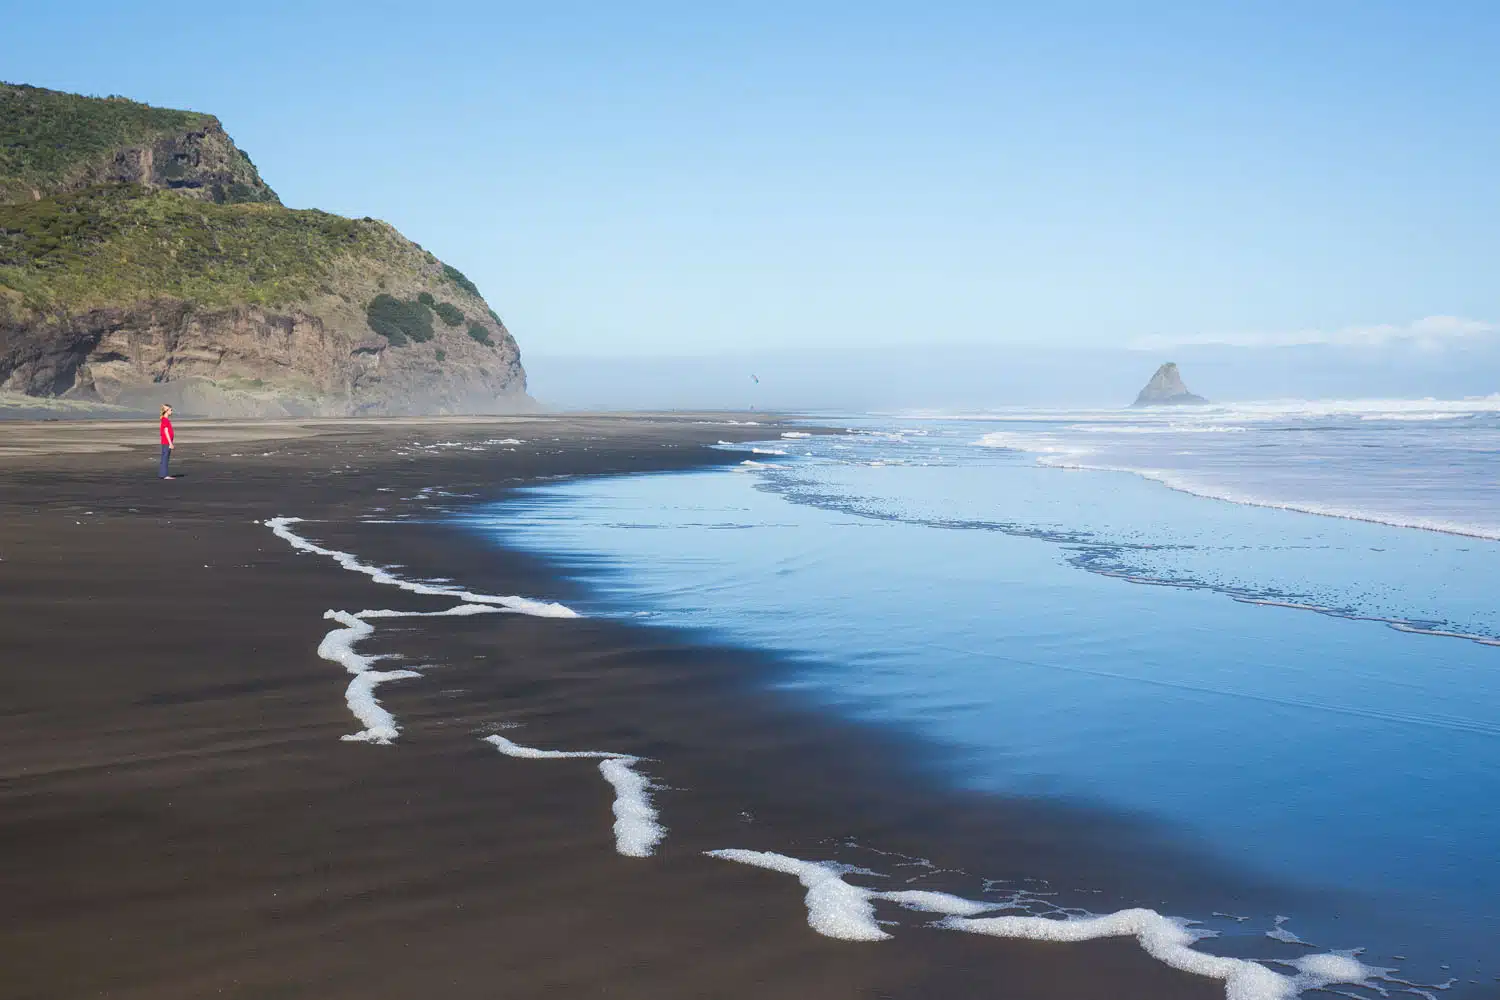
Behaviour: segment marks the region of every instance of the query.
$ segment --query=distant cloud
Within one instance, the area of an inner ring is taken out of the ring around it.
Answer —
[[[1400,343],[1424,347],[1437,347],[1452,341],[1500,332],[1500,324],[1452,316],[1434,315],[1405,325],[1387,324],[1347,327],[1335,330],[1303,330],[1299,331],[1195,334],[1182,336],[1156,335],[1139,338],[1130,344],[1131,349],[1157,351],[1176,347],[1213,345],[1252,348],[1265,348],[1322,345],[1357,347],[1379,346]]]

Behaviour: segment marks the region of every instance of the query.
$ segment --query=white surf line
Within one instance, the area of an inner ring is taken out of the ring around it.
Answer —
[[[318,647],[318,656],[343,665],[354,676],[345,692],[349,709],[365,728],[361,732],[344,736],[344,740],[389,745],[401,732],[396,720],[375,698],[375,688],[384,682],[421,676],[414,670],[375,670],[374,664],[386,657],[356,653],[354,646],[374,633],[368,619],[407,617],[465,616],[480,613],[505,612],[556,618],[576,618],[577,613],[563,605],[520,597],[480,594],[449,584],[405,580],[387,569],[364,563],[352,554],[323,547],[297,534],[290,526],[302,522],[300,518],[282,516],[262,522],[297,551],[331,558],[346,570],[366,575],[377,584],[394,586],[412,593],[457,599],[462,603],[441,612],[421,612],[390,610],[367,610],[356,613],[330,610],[323,617],[337,621],[344,627],[328,632]]]
[[[1037,442],[1035,447],[1028,448],[1018,442],[1013,446],[999,442],[985,443],[992,435],[986,435],[973,445],[1033,454],[1037,465],[1073,471],[1090,471],[1131,474],[1181,493],[1239,505],[1283,510],[1323,517],[1329,517],[1493,541],[1500,540],[1500,531],[1492,527],[1467,525],[1397,514],[1378,514],[1308,501],[1276,501],[1254,497],[1227,489],[1200,485],[1186,480],[1183,473],[1173,470],[1109,465],[1080,461],[1081,457],[1093,453],[1094,449],[1083,446],[1054,445],[1049,447]]]
[[[374,691],[377,686],[388,681],[420,677],[419,671],[404,669],[383,671],[374,669],[374,665],[386,656],[357,653],[354,648],[355,644],[369,637],[375,631],[368,619],[411,617],[465,616],[483,613],[503,613],[511,609],[481,604],[461,604],[442,612],[413,612],[386,610],[368,610],[355,613],[329,610],[323,617],[339,622],[342,627],[328,632],[317,648],[318,656],[344,666],[354,676],[346,690],[346,702],[351,712],[365,728],[361,732],[343,736],[343,740],[389,745],[396,739],[400,731],[395,719],[375,698]]]
[[[1297,970],[1295,975],[1284,975],[1254,961],[1216,956],[1194,950],[1191,945],[1213,934],[1180,919],[1164,916],[1151,909],[1138,908],[1092,917],[1062,920],[1031,916],[1004,916],[973,918],[952,915],[939,923],[947,928],[1000,937],[1043,941],[1074,942],[1109,937],[1133,937],[1147,954],[1171,968],[1224,981],[1226,1000],[1290,1000],[1303,992],[1340,984],[1372,988],[1391,971],[1367,966],[1350,954],[1328,952],[1300,957],[1282,964]]]
[[[615,791],[613,810],[616,819],[613,827],[617,853],[632,857],[650,857],[666,833],[650,800],[650,780],[633,769],[642,759],[631,755],[601,751],[567,751],[545,750],[523,746],[501,736],[491,735],[483,739],[504,755],[526,759],[598,759],[600,772]]]
[[[1489,646],[1500,646],[1500,638],[1480,634],[1420,625],[1405,619],[1347,611],[1314,604],[1268,598],[1258,598],[1244,595],[1228,594],[1231,598],[1241,603],[1263,606],[1310,611],[1333,617],[1356,621],[1366,621],[1382,623],[1398,631],[1414,634],[1462,639]]]
[[[809,927],[826,936],[849,941],[879,941],[892,937],[876,922],[874,901],[889,900],[907,908],[944,916],[934,926],[996,937],[1057,942],[1078,942],[1110,937],[1134,937],[1147,954],[1172,968],[1224,981],[1227,1000],[1290,1000],[1301,992],[1341,984],[1379,989],[1377,981],[1391,982],[1391,970],[1366,966],[1347,953],[1319,953],[1283,963],[1297,972],[1287,976],[1254,961],[1216,956],[1193,950],[1192,945],[1216,932],[1140,907],[1103,915],[1054,917],[1010,915],[983,917],[984,913],[1014,906],[1016,901],[983,902],[936,892],[873,890],[846,882],[845,874],[876,874],[833,863],[810,862],[770,852],[731,849],[705,852],[711,856],[793,875],[805,886]]]
[[[333,558],[343,569],[369,576],[375,583],[393,586],[412,593],[453,598],[467,603],[496,605],[513,612],[539,617],[570,618],[580,617],[576,612],[560,603],[540,601],[522,597],[481,594],[465,590],[457,586],[407,580],[383,568],[366,564],[351,554],[319,546],[294,532],[289,525],[302,523],[304,519],[292,517],[274,517],[262,523],[298,551]]]
[[[808,926],[824,936],[848,941],[880,941],[891,937],[876,921],[873,900],[889,900],[909,908],[948,915],[976,915],[1002,908],[1005,903],[981,903],[943,893],[918,890],[881,891],[851,885],[843,879],[844,874],[876,874],[865,870],[834,863],[805,861],[774,853],[735,849],[707,851],[710,856],[777,871],[797,877],[807,891]]]
[[[373,634],[374,627],[356,615],[341,611],[327,611],[325,617],[339,622],[343,627],[330,631],[319,644],[317,652],[320,657],[340,664],[354,676],[346,689],[346,702],[351,712],[365,728],[359,733],[346,735],[341,739],[388,745],[400,734],[393,716],[380,705],[374,696],[374,688],[385,681],[421,676],[414,670],[377,671],[372,667],[381,657],[359,654],[352,649],[355,643]]]

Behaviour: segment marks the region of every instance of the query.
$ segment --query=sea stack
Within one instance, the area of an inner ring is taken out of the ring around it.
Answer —
[[[1147,384],[1140,392],[1132,405],[1137,407],[1167,405],[1204,404],[1207,400],[1189,391],[1181,377],[1176,363],[1168,362],[1161,365]]]

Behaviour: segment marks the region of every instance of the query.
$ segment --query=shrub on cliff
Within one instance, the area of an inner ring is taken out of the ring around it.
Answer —
[[[393,346],[404,346],[409,340],[420,343],[433,339],[432,313],[425,304],[415,300],[405,301],[397,299],[388,294],[382,293],[374,298],[367,308],[367,321],[370,328],[376,333],[387,338]]]
[[[442,269],[445,278],[460,288],[477,297],[481,296],[478,289],[462,272],[448,264],[444,264]]]
[[[488,330],[477,322],[470,325],[467,332],[470,337],[477,342],[486,346],[492,347],[496,346],[490,338]]]
[[[425,291],[418,294],[417,300],[424,305],[432,308],[435,304],[435,297],[430,293]]]
[[[121,98],[99,99],[22,85],[0,84],[0,180],[15,179],[16,184],[46,188],[65,179],[78,164],[97,161],[122,147],[146,145],[166,136],[204,127],[215,120],[206,114],[153,107]]]
[[[447,326],[454,327],[461,325],[465,318],[461,310],[449,303],[444,302],[436,305],[433,308],[437,315]]]
[[[272,306],[304,300],[337,278],[337,262],[350,259],[378,259],[383,267],[410,266],[403,241],[380,223],[365,223],[311,210],[288,210],[272,204],[214,204],[130,185],[105,185],[75,193],[0,206],[0,302],[10,298],[24,315],[82,310],[173,297],[213,308],[242,304]]]

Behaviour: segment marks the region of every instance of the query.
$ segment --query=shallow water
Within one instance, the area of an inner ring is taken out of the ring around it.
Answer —
[[[1032,453],[979,444],[998,427],[976,420],[915,422],[866,421],[845,437],[778,440],[732,470],[577,481],[531,490],[484,513],[479,523],[509,543],[553,554],[590,587],[584,610],[708,630],[720,639],[788,653],[799,666],[785,683],[829,710],[897,726],[928,744],[948,781],[980,792],[1067,797],[1150,818],[1241,870],[1345,902],[1299,910],[1289,900],[1284,928],[1323,948],[1366,948],[1365,960],[1426,983],[1494,981],[1500,889],[1500,646],[1400,630],[1369,616],[1486,639],[1500,634],[1491,596],[1500,577],[1500,542],[1205,499],[1132,474],[1040,466]],[[1076,420],[1036,420],[1025,433],[1065,440]],[[1276,929],[1270,913],[1222,928],[1243,936]],[[1252,601],[1315,604],[1331,615]],[[1268,474],[1267,494],[1286,487]]]

